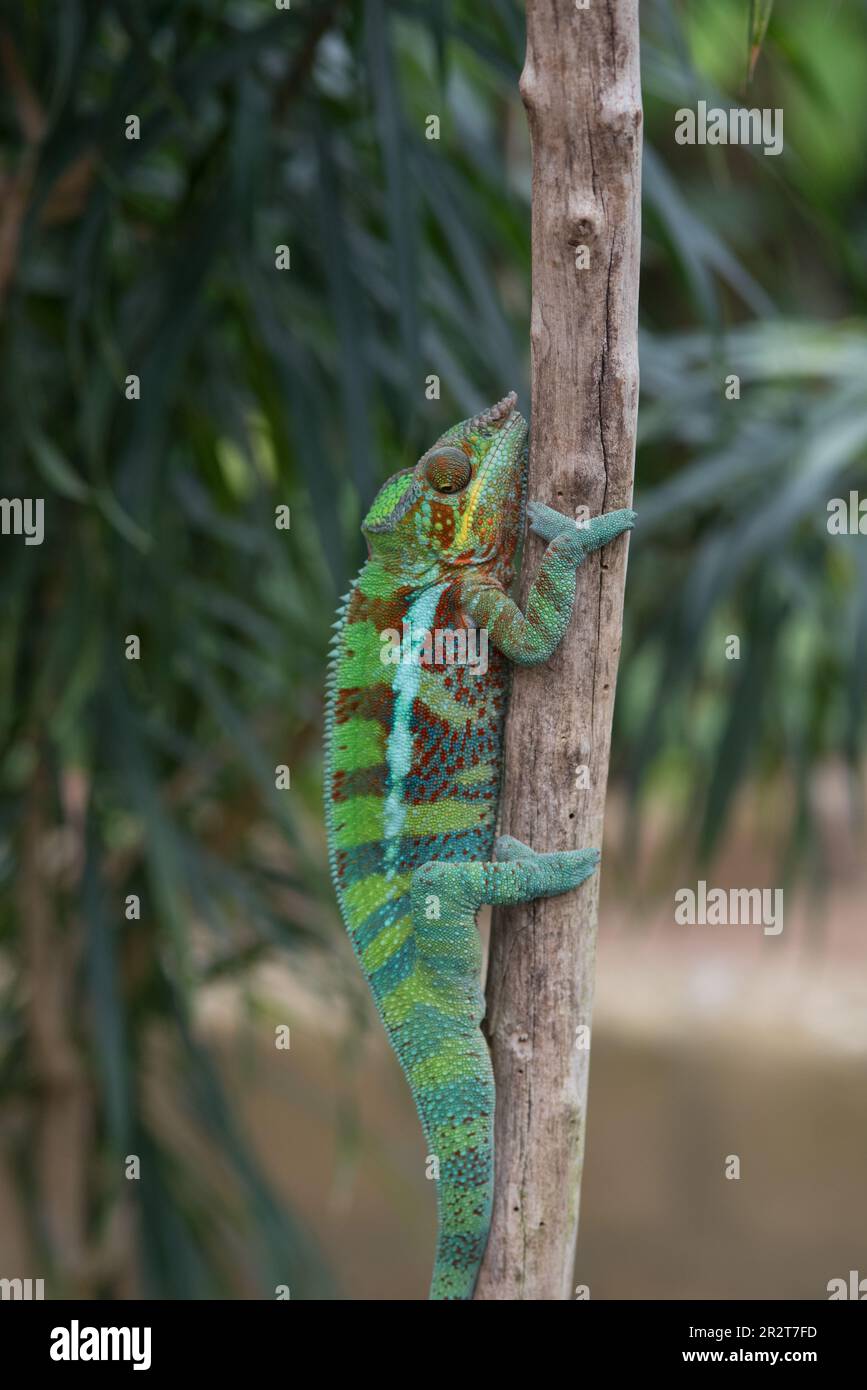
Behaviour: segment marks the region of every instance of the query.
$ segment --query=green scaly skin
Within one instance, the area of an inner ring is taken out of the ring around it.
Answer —
[[[327,686],[325,799],[331,868],[342,915],[388,1035],[409,1081],[438,1179],[438,1238],[431,1299],[471,1299],[488,1235],[492,1202],[494,1086],[489,1053],[480,1028],[484,1007],[476,913],[483,904],[514,904],[575,889],[596,869],[597,850],[538,853],[510,838],[495,840],[510,662],[529,666],[549,659],[571,620],[577,569],[584,557],[633,526],[634,513],[625,509],[595,518],[583,528],[545,505],[526,503],[527,428],[512,393],[493,408],[450,429],[419,462],[384,484],[363,523],[370,556],[341,604]],[[515,551],[527,510],[531,530],[548,542],[524,614],[509,596]],[[448,661],[448,650],[425,650],[424,632],[472,633],[473,626],[488,633],[487,671]],[[384,633],[402,633],[404,621],[411,625],[400,664],[384,662]]]

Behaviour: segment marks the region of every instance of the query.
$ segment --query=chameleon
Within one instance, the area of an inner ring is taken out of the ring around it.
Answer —
[[[489,1050],[483,1032],[482,950],[475,915],[484,904],[514,904],[574,890],[597,869],[597,849],[539,853],[509,836],[497,836],[504,724],[512,668],[548,661],[565,634],[575,599],[577,570],[584,558],[632,527],[636,513],[624,508],[580,524],[542,503],[527,502],[528,428],[512,391],[495,405],[447,430],[413,467],[405,468],[382,485],[362,523],[369,556],[340,603],[332,639],[326,685],[324,791],[330,869],[344,923],[392,1047],[408,1080],[428,1148],[429,1171],[437,1180],[437,1247],[430,1291],[431,1300],[471,1300],[487,1241],[492,1211],[494,1083]],[[518,543],[528,519],[530,531],[547,543],[523,613],[510,595]]]

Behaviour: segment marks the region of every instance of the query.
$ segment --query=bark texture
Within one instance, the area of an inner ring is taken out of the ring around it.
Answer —
[[[520,81],[533,147],[532,241],[532,406],[530,495],[570,515],[585,505],[592,515],[631,505],[638,390],[637,323],[640,234],[641,111],[638,0],[590,0],[585,10],[570,0],[527,0],[527,61]],[[585,1138],[589,1058],[588,1038],[593,998],[599,875],[571,894],[494,914],[486,1023],[497,1081],[496,1188],[493,1227],[476,1299],[559,1300],[570,1298]],[[507,728],[502,830],[543,851],[601,845],[616,674],[620,649],[627,538],[622,537],[579,569],[575,619],[561,648],[546,668],[516,673]],[[528,539],[520,593],[524,601],[543,543]]]

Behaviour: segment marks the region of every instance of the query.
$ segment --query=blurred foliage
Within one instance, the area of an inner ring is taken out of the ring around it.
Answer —
[[[0,689],[2,859],[0,1083],[13,1102],[3,1129],[18,1154],[34,1142],[40,1074],[26,987],[10,962],[54,942],[70,961],[62,1033],[92,1080],[93,1133],[87,1168],[88,1226],[99,1229],[121,1199],[136,1208],[136,1272],[147,1292],[185,1298],[237,1290],[232,1253],[240,1229],[253,1232],[258,1261],[244,1278],[267,1297],[286,1276],[299,1297],[327,1287],[306,1235],[276,1204],[237,1131],[194,1025],[198,991],[274,950],[301,951],[336,940],[319,819],[318,777],[323,667],[335,599],[362,558],[358,517],[382,478],[418,455],[445,425],[527,382],[530,163],[518,88],[524,20],[516,0],[476,7],[463,0],[319,0],[283,11],[262,0],[68,0],[57,8],[3,0],[0,36],[2,66],[0,268],[4,495],[46,497],[44,545],[6,540]],[[867,17],[863,3],[644,0],[642,7],[646,134],[641,411],[637,501],[613,764],[635,802],[660,789],[681,807],[699,853],[713,852],[739,789],[756,776],[786,776],[793,790],[783,843],[793,863],[810,863],[813,768],[842,757],[855,774],[863,758],[867,572],[863,542],[827,535],[826,500],[864,482],[867,400],[865,148]],[[786,152],[675,145],[673,111],[698,100],[737,105],[747,90],[749,104],[785,108]],[[146,1101],[153,1036],[172,1041],[180,1097],[243,1194],[232,1209]],[[112,1179],[127,1152],[146,1158],[130,1199]],[[742,661],[724,660],[727,633],[741,636]],[[275,767],[291,768],[292,792],[275,790]],[[127,895],[140,895],[142,921],[124,918]],[[426,400],[428,374],[442,377],[442,401]],[[128,634],[141,638],[141,661],[124,659]],[[741,377],[741,400],[724,396],[729,374]],[[430,113],[441,117],[440,140],[425,138]],[[291,531],[274,527],[280,506],[291,508]],[[140,400],[126,398],[129,375],[140,377]],[[292,269],[277,270],[278,247],[288,247]]]
[[[750,0],[749,13],[749,50],[747,68],[747,79],[751,80],[767,34],[768,27],[773,9],[774,0]]]

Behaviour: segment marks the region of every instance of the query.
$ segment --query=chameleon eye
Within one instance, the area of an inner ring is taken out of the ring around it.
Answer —
[[[424,475],[427,482],[440,494],[452,494],[460,491],[468,485],[472,475],[472,467],[462,450],[454,448],[443,448],[432,453],[426,461],[424,467]]]

